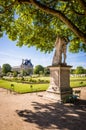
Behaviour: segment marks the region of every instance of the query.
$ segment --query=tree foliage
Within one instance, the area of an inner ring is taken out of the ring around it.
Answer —
[[[44,75],[46,76],[50,74],[50,71],[48,67],[45,67],[44,70]]]
[[[22,46],[25,45],[29,47],[31,46],[35,46],[36,48],[42,50],[40,51],[50,52],[52,51],[54,47],[54,43],[57,36],[57,35],[61,35],[62,37],[66,37],[69,41],[69,50],[72,52],[77,52],[82,51],[86,52],[86,0],[4,0],[6,1],[0,0],[0,37],[2,37],[4,32],[5,33],[6,33],[11,40],[16,41],[18,46]]]
[[[28,69],[26,70],[22,69],[21,72],[22,77],[23,76],[32,75],[33,74],[33,70],[32,69]]]
[[[77,67],[75,71],[76,74],[84,74],[85,73],[85,69],[81,66],[77,66]]]
[[[44,67],[42,65],[39,65],[35,66],[34,70],[34,74],[38,74],[42,73],[42,75],[44,71]]]
[[[3,64],[2,68],[2,72],[5,74],[11,71],[11,66],[8,64]]]
[[[17,77],[18,75],[18,71],[13,71],[13,77]]]

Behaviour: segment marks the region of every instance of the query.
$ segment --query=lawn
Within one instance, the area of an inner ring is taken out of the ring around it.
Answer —
[[[15,92],[22,93],[33,92],[44,91],[48,88],[49,84],[29,84],[19,83],[13,82],[2,80],[0,80],[0,87],[3,88],[4,88],[15,91]]]
[[[86,85],[86,77],[71,77],[70,80],[70,85],[72,88],[77,87],[85,87]]]
[[[35,92],[48,90],[46,89],[49,87],[49,83],[38,83],[40,84],[34,83],[30,84],[22,83],[13,82],[4,80],[0,80],[0,87],[3,88],[4,88],[15,91],[15,92],[22,93]],[[86,86],[86,77],[77,77],[79,78],[72,77],[74,78],[70,78],[70,85],[72,88],[77,87],[82,87]],[[47,77],[48,78],[44,77],[42,77],[40,78],[44,80],[45,79],[49,80],[51,78]]]

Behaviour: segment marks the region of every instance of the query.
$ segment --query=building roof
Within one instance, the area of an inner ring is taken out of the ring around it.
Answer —
[[[26,59],[24,60],[23,58],[22,63],[22,65],[26,66],[33,67],[32,62],[31,64],[31,60]]]

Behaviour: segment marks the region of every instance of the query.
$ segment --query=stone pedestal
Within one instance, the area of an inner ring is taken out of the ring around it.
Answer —
[[[57,66],[51,66],[49,67],[50,71],[50,85],[47,91],[46,92],[46,97],[51,98],[49,99],[53,99],[59,101],[63,101],[66,97],[71,95],[72,93],[72,89],[70,87],[70,70],[71,66],[65,66],[59,65]]]

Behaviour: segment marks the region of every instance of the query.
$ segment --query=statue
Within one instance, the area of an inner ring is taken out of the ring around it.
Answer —
[[[52,63],[52,65],[62,65],[62,64],[66,65],[66,56],[67,44],[68,40],[67,39],[63,37],[57,36],[55,44],[55,51]],[[62,60],[63,60],[63,61],[62,62]]]

